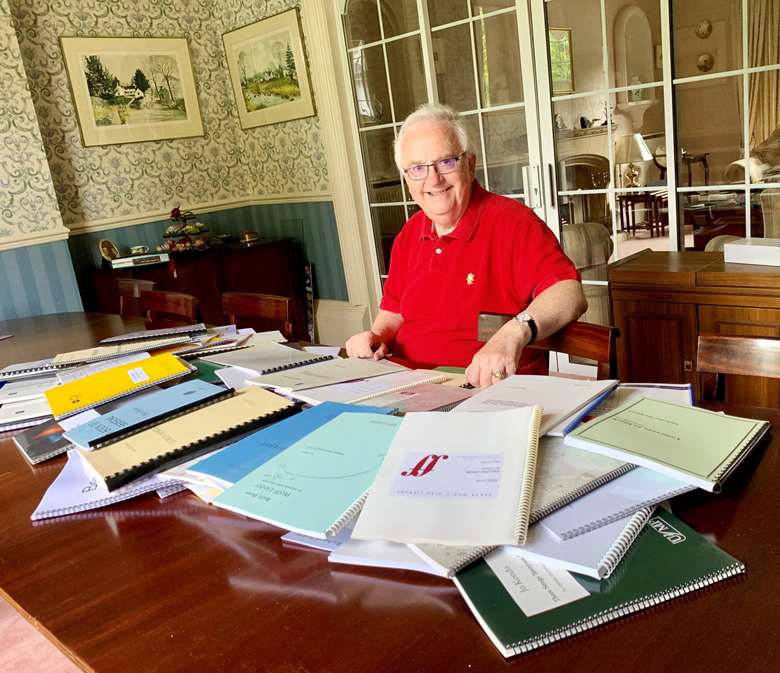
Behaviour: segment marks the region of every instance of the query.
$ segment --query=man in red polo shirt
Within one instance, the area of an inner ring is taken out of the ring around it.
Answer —
[[[467,367],[466,375],[470,384],[485,387],[513,372],[547,374],[546,352],[522,351],[526,344],[550,335],[581,315],[587,307],[577,270],[562,251],[554,235],[530,209],[517,201],[485,191],[475,179],[475,156],[467,134],[455,111],[445,106],[425,105],[409,116],[401,128],[395,144],[396,163],[403,172],[411,197],[423,209],[407,221],[394,243],[380,311],[370,330],[353,335],[345,344],[348,356],[381,358],[390,353],[416,362]],[[478,314],[484,312],[516,315],[485,344],[477,341]]]

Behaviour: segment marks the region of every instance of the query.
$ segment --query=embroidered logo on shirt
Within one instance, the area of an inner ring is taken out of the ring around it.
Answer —
[[[470,286],[474,284],[475,280],[475,274],[473,273],[468,273],[466,277],[466,284]]]

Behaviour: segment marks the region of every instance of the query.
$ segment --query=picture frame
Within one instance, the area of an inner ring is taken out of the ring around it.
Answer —
[[[575,89],[574,84],[573,55],[571,30],[563,28],[548,28],[548,48],[550,63],[551,88],[553,95],[573,93]]]
[[[81,37],[62,36],[60,42],[83,143],[86,147],[203,136],[204,132],[187,38]]]
[[[313,116],[315,112],[307,65],[304,52],[298,9],[295,8],[223,34],[223,43],[241,128],[245,129]]]

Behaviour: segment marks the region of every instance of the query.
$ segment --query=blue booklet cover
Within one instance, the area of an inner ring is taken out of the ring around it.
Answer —
[[[258,467],[262,465],[288,447],[344,412],[387,414],[392,410],[378,407],[329,402],[324,402],[255,432],[191,467],[189,471],[213,477],[229,484],[233,484]]]
[[[198,406],[211,403],[233,394],[232,390],[198,380],[192,380],[140,396],[134,397],[111,412],[70,430],[65,433],[65,438],[82,448],[93,448],[101,444],[118,439],[118,437],[170,418],[171,414],[189,411]]]

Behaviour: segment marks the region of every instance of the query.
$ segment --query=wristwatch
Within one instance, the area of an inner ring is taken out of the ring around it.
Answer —
[[[530,338],[526,345],[533,343],[536,339],[538,331],[535,321],[531,315],[528,312],[524,311],[513,317],[516,321],[527,324],[530,331]]]

